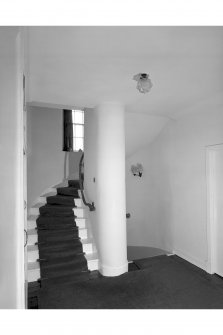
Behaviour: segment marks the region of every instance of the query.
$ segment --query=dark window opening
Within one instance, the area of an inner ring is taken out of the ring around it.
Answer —
[[[63,110],[63,116],[64,132],[63,151],[69,151],[76,152],[80,150],[84,151],[84,111],[82,110]]]

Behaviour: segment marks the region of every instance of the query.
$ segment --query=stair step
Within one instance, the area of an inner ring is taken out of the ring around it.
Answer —
[[[28,246],[33,245],[34,245],[39,242],[38,239],[38,233],[37,229],[29,229],[28,232]],[[79,229],[78,230],[78,234],[79,235],[75,234],[75,230],[70,234],[74,237],[78,237],[84,241],[87,241],[87,229],[85,228],[81,228]]]
[[[83,252],[78,254],[75,254],[71,252],[70,253],[66,252],[66,253],[55,256],[56,255],[49,255],[44,259],[40,259],[41,267],[45,267],[44,268],[63,263],[63,264],[67,264],[70,262],[73,264],[77,264],[81,263],[86,264],[86,262],[87,262]]]
[[[39,216],[37,215],[29,215],[27,221],[27,228],[28,230],[33,229],[35,229],[37,227],[36,220],[37,220]]]
[[[28,265],[28,271],[27,276],[28,282],[34,282],[39,280],[40,278],[40,267],[38,262],[29,262]]]
[[[53,196],[47,197],[47,204],[55,205],[59,205],[72,206],[70,207],[75,206],[75,198],[72,196],[54,195],[56,196]]]
[[[73,187],[79,189],[80,189],[80,185],[79,180],[68,180],[68,185],[69,187]]]
[[[57,188],[57,194],[60,195],[69,196],[67,197],[71,196],[76,197],[78,198],[79,196],[78,192],[78,188],[72,187],[60,187],[62,188]]]
[[[79,273],[83,271],[84,270],[88,270],[87,267],[87,263],[85,258],[83,256],[82,260],[81,258],[76,261],[66,261],[66,263],[43,262],[43,263],[40,268],[41,274],[41,278],[45,278],[46,277],[48,278],[61,276],[74,273]]]
[[[33,282],[39,280],[41,276],[40,275],[40,266],[39,262],[29,262],[28,265],[28,282]],[[87,262],[88,269],[91,271],[98,270],[98,261],[97,254],[88,254],[90,255],[85,255]]]
[[[92,254],[93,252],[93,247],[92,240],[90,239],[81,239],[82,246],[83,248],[83,252],[86,254]]]
[[[79,233],[78,229],[72,230],[50,230],[38,230],[37,234],[38,236],[38,243],[47,243],[60,242],[64,242],[72,240],[75,238],[79,238]]]
[[[73,206],[69,206],[55,205],[46,204],[46,205],[36,209],[40,210],[39,211],[40,215],[47,216],[65,217],[69,217],[74,216],[73,208],[74,204]]]
[[[76,226],[80,228],[85,228],[86,226],[86,218],[82,217],[84,218],[77,218],[79,217],[75,218]]]
[[[40,242],[38,244],[40,256],[40,258],[46,258],[41,256],[44,254],[47,253],[54,253],[66,250],[76,250],[78,253],[83,251],[82,248],[82,244],[79,238],[74,238],[71,240],[66,241],[62,241],[60,240],[56,241]]]
[[[72,216],[68,217],[64,217],[42,216],[42,215],[37,218],[36,223],[37,227],[40,229],[42,228],[51,230],[64,229],[68,229],[76,227],[76,225],[75,218]]]
[[[88,268],[90,271],[94,271],[99,269],[99,261],[97,253],[92,253],[90,254],[86,254],[85,257],[87,261],[88,267]]]
[[[42,221],[43,217],[42,218],[38,216],[30,216],[27,222],[27,226],[28,230],[31,230],[37,228],[37,225],[36,220],[39,220],[41,218]],[[71,218],[71,222],[73,222],[73,225],[79,227],[77,228],[82,229],[86,228],[86,218]],[[48,217],[47,219],[49,219]]]
[[[83,218],[85,215],[85,209],[82,207],[77,207],[73,208],[74,215],[78,218]]]
[[[38,242],[38,238],[37,231],[36,229],[31,229],[29,230],[28,231],[28,246],[30,245],[34,245]]]
[[[28,244],[27,249],[28,262],[36,262],[39,258],[39,253],[38,246],[36,245],[29,245]]]

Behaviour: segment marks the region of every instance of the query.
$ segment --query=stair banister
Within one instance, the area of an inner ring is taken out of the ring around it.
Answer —
[[[95,209],[94,202],[90,203],[87,203],[85,198],[83,186],[82,169],[84,157],[84,153],[83,153],[80,160],[79,167],[79,177],[80,189],[83,202],[85,206],[88,206],[90,211],[95,211],[96,207]]]

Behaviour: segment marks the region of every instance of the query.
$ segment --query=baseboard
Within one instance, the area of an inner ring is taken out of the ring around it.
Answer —
[[[100,263],[99,272],[104,276],[111,277],[118,276],[124,273],[128,272],[128,262],[125,263],[125,264],[119,267],[115,267],[105,266],[101,264]]]
[[[178,249],[174,249],[173,253],[189,262],[198,267],[202,269],[207,272],[209,272],[208,269],[208,265],[206,261],[203,261],[196,258]]]

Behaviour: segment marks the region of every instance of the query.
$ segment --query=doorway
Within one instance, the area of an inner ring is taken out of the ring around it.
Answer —
[[[218,144],[207,147],[207,202],[207,217],[208,218],[207,225],[208,255],[208,272],[212,274],[215,273],[222,277],[223,277],[223,242],[222,244],[223,236],[223,144]]]

